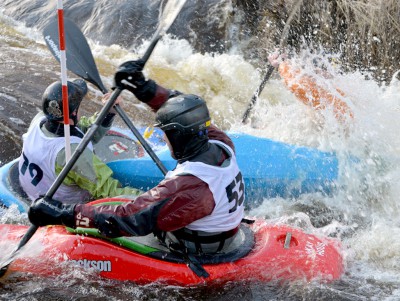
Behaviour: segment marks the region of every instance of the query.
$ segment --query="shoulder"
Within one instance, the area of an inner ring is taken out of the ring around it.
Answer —
[[[29,128],[30,126],[30,128],[37,125],[38,124],[43,120],[46,118],[46,117],[43,112],[39,112],[39,113],[35,115],[31,121]]]
[[[223,131],[218,128],[214,125],[211,125],[208,130],[209,131],[208,135],[210,140],[217,140],[224,143],[230,147],[234,151],[235,151],[235,147],[233,142],[229,136]]]

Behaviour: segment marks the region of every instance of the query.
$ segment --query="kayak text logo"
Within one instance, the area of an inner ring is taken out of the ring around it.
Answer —
[[[54,41],[53,41],[49,35],[48,34],[45,38],[45,39],[50,47],[53,51],[55,55],[60,60],[61,60],[61,56],[60,51],[58,47]]]
[[[112,266],[111,261],[93,260],[83,259],[81,260],[71,260],[71,262],[78,266],[82,267],[85,269],[94,269],[101,272],[109,272],[112,270]]]

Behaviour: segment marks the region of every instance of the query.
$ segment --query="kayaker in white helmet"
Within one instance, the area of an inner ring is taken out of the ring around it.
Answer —
[[[120,66],[115,76],[115,85],[122,89],[127,89],[156,112],[156,126],[165,132],[164,138],[169,147],[171,154],[178,162],[176,168],[166,174],[165,178],[157,186],[139,196],[115,198],[118,200],[129,200],[129,202],[115,206],[92,206],[83,204],[67,205],[51,199],[40,198],[29,209],[29,219],[35,225],[61,224],[71,227],[82,227],[97,228],[101,234],[109,237],[130,236],[141,236],[154,233],[170,248],[182,249],[195,254],[213,253],[221,251],[228,247],[235,237],[244,214],[244,181],[236,160],[233,142],[223,131],[212,125],[206,103],[201,97],[166,89],[158,85],[153,80],[146,80],[142,72],[143,62],[139,60],[126,62]]]
[[[19,180],[23,189],[32,201],[46,193],[66,163],[65,154],[65,143],[63,117],[62,88],[61,82],[57,81],[47,87],[42,97],[42,111],[34,117],[28,130],[23,136],[23,147],[19,162]],[[120,183],[112,177],[113,171],[93,153],[93,147],[91,143],[83,152],[56,192],[53,198],[66,203],[80,203],[103,197],[125,194],[138,194],[142,192],[128,187],[122,188]],[[80,105],[88,90],[86,83],[80,78],[67,82],[68,91],[70,126],[70,135],[71,151],[74,151],[82,139],[83,135],[89,128],[94,118],[80,117]],[[94,144],[99,141],[111,127],[116,112],[110,110],[92,140]],[[103,97],[103,102],[107,100],[110,95]]]

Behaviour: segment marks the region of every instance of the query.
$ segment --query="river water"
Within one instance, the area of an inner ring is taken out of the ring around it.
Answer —
[[[299,282],[283,284],[269,283],[230,283],[222,287],[181,288],[156,284],[143,286],[100,279],[96,276],[80,270],[66,271],[65,275],[50,279],[24,275],[12,275],[0,283],[0,300],[400,300],[400,226],[399,217],[400,168],[399,161],[400,139],[397,131],[400,125],[400,83],[395,79],[387,86],[380,86],[364,72],[343,73],[334,62],[335,55],[321,58],[334,78],[326,79],[314,71],[311,61],[323,51],[306,47],[293,57],[293,61],[304,66],[305,72],[315,77],[317,82],[333,93],[337,87],[344,92],[346,101],[354,113],[354,119],[339,123],[330,109],[316,111],[299,102],[286,88],[277,73],[271,78],[259,98],[249,124],[243,125],[240,119],[262,78],[262,71],[252,64],[234,47],[216,54],[207,53],[185,38],[168,35],[160,42],[146,66],[146,74],[166,87],[201,95],[207,100],[214,122],[224,129],[232,129],[293,144],[313,147],[320,150],[336,152],[340,162],[339,189],[330,197],[317,194],[304,195],[295,199],[267,199],[258,207],[246,213],[250,216],[270,218],[296,225],[318,235],[328,235],[342,239],[345,262],[345,273],[341,280],[333,283]],[[40,109],[40,97],[46,86],[60,77],[59,66],[45,46],[40,29],[43,24],[27,17],[27,25],[7,16],[3,10],[0,16],[0,115],[1,119],[0,142],[0,166],[18,156],[21,148],[21,136],[26,130],[32,117]],[[143,33],[142,42],[116,44],[122,37],[95,39],[96,19],[86,23],[90,37],[89,41],[105,85],[111,87],[112,75],[119,63],[140,57],[146,48],[150,35]],[[124,106],[135,125],[149,125],[154,115],[124,91]],[[100,107],[100,93],[91,86],[90,97],[83,105],[86,112],[92,112]],[[0,218],[0,222],[28,223],[26,217],[11,209]],[[13,7],[19,9],[21,14],[26,13],[17,2]],[[105,31],[107,23],[98,27]]]

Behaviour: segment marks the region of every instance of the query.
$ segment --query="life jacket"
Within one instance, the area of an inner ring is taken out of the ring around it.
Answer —
[[[41,127],[47,117],[37,119],[23,136],[23,149],[19,161],[19,180],[21,185],[31,200],[33,201],[42,196],[44,196],[57,177],[55,170],[57,155],[65,146],[65,137],[48,137],[42,132]],[[84,202],[90,199],[90,193],[76,185],[69,185],[61,184],[52,198],[68,203]],[[74,136],[70,136],[70,143],[80,144],[81,138]],[[90,143],[88,148],[93,149]]]
[[[237,232],[244,215],[244,183],[242,175],[237,164],[235,153],[228,145],[216,140],[210,140],[209,142],[222,148],[228,155],[228,157],[221,166],[214,166],[200,162],[186,161],[178,165],[174,170],[167,173],[166,179],[176,176],[190,174],[197,177],[208,184],[208,186],[214,197],[215,205],[213,212],[209,215],[193,222],[182,229],[172,232],[164,233],[162,240],[167,241],[172,248],[180,247],[197,254],[218,252],[229,245],[234,238]]]

